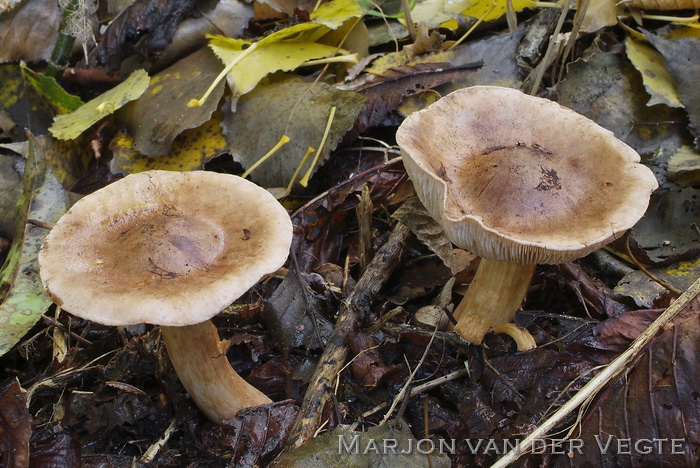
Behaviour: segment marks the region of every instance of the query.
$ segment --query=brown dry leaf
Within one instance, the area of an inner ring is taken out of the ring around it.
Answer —
[[[12,468],[20,468],[29,466],[29,441],[31,433],[31,419],[27,407],[27,393],[20,385],[19,381],[15,378],[9,385],[0,392],[0,459],[5,467]]]
[[[695,298],[670,327],[649,344],[627,372],[606,387],[587,411],[578,436],[586,449],[579,453],[574,452],[572,457],[565,456],[556,461],[552,466],[695,466],[698,460],[697,450],[700,445],[700,398],[698,392],[697,377],[700,373],[700,323],[697,318],[700,311],[700,300]]]
[[[630,6],[637,8],[649,10],[672,10],[695,9],[700,9],[700,0],[633,0],[629,2]]]
[[[588,33],[594,32],[608,26],[616,25],[618,21],[617,16],[621,13],[623,8],[621,4],[610,0],[590,0],[582,23],[580,28],[581,32]]]
[[[440,225],[435,221],[422,204],[418,198],[413,198],[408,200],[395,211],[393,215],[395,219],[409,227],[418,238],[424,244],[440,258],[451,271],[455,274],[467,268],[470,262],[477,257],[462,250],[455,251],[451,242]]]
[[[20,7],[15,9],[7,15],[3,15],[0,19],[0,63],[25,61],[30,62],[47,61],[51,56],[54,44],[58,35],[59,24],[61,20],[61,12],[55,0],[29,0]]]
[[[357,90],[368,98],[365,107],[359,115],[352,134],[360,134],[370,128],[393,124],[388,119],[391,113],[395,111],[401,102],[407,97],[424,92],[446,83],[451,82],[475,71],[481,66],[480,62],[467,64],[456,67],[449,63],[437,63],[433,62],[389,69],[381,76]]]

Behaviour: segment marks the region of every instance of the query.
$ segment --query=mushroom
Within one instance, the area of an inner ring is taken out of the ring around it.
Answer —
[[[149,171],[127,176],[79,200],[55,225],[44,240],[39,254],[40,272],[44,287],[55,303],[76,316],[107,325],[127,325],[145,323],[161,325],[162,335],[173,366],[185,388],[202,411],[213,421],[219,423],[234,416],[241,408],[269,403],[270,399],[248,383],[232,369],[211,318],[243,294],[266,274],[273,272],[283,265],[288,255],[292,237],[291,221],[285,209],[265,189],[237,176],[201,171],[189,172]]]
[[[537,264],[556,264],[582,257],[617,238],[639,220],[645,211],[657,182],[651,171],[640,163],[639,155],[610,132],[587,118],[552,101],[527,95],[515,89],[490,86],[475,86],[454,91],[427,108],[408,116],[398,130],[396,137],[402,152],[404,164],[420,199],[454,244],[482,257],[478,270],[462,301],[455,310],[455,330],[467,341],[480,345],[488,330],[507,333],[514,337],[520,350],[533,348],[536,344],[528,332],[514,326],[511,321],[523,301]]]

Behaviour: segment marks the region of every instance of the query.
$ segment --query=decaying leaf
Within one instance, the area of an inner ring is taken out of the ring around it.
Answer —
[[[39,274],[38,255],[41,244],[47,232],[46,228],[26,222],[31,219],[54,224],[67,209],[67,202],[63,189],[45,160],[42,152],[37,146],[32,136],[24,176],[24,194],[18,203],[19,211],[18,218],[20,225],[14,238],[11,249],[0,273],[0,293],[3,297],[0,307],[0,356],[4,354],[22,338],[40,318],[52,303],[41,282]]]
[[[453,275],[465,269],[475,257],[471,254],[462,250],[454,249],[452,244],[445,233],[442,227],[436,222],[417,198],[412,198],[403,203],[394,213],[393,217],[410,228],[413,233],[451,269]]]
[[[686,183],[690,185],[698,185],[700,182],[700,152],[688,145],[683,145],[674,151],[669,158],[668,163],[668,175],[670,179],[674,181]]]
[[[437,91],[443,95],[461,88],[477,85],[491,85],[518,88],[522,82],[516,61],[517,50],[525,33],[525,29],[464,44],[449,50],[414,59],[409,65],[428,63],[450,63],[452,67],[460,67],[478,63],[482,65],[470,73],[466,73],[451,80],[438,87]]]
[[[617,18],[622,9],[622,5],[608,0],[589,0],[588,6],[581,27],[581,31],[588,33],[597,31],[605,27],[617,24],[618,20]]]
[[[700,1],[696,0],[631,0],[628,5],[638,8],[650,10],[672,10],[695,9],[700,9]]]
[[[174,139],[185,130],[198,127],[210,119],[211,115],[218,107],[220,99],[224,91],[224,83],[219,83],[209,98],[199,107],[188,107],[187,103],[191,97],[203,94],[217,75],[221,72],[221,64],[207,47],[202,49],[178,61],[167,69],[151,77],[149,86],[138,99],[128,103],[119,113],[120,118],[128,128],[129,133],[134,139],[134,147],[140,154],[150,157],[156,157],[168,154]]]
[[[111,70],[118,70],[122,60],[133,53],[137,43],[143,56],[152,57],[168,45],[179,24],[186,14],[190,12],[195,2],[194,0],[140,0],[134,2],[127,8],[114,20],[109,25],[96,49],[91,53],[92,59],[98,65],[105,65]],[[144,35],[149,35],[145,40],[139,41]]]
[[[263,314],[263,318],[283,352],[288,353],[290,349],[302,347],[309,350],[317,349],[323,347],[332,330],[332,325],[326,317],[325,305],[322,296],[320,296],[309,287],[308,279],[298,277],[305,274],[291,270],[286,276],[282,283],[277,288],[266,304]]]
[[[584,57],[569,65],[567,78],[558,83],[555,89],[556,101],[588,117],[614,133],[619,138],[631,146],[640,154],[651,154],[671,140],[675,141],[679,133],[685,131],[683,123],[685,119],[683,110],[660,105],[649,107],[645,104],[648,98],[638,71],[618,53],[600,51],[595,44]]]
[[[654,307],[654,302],[669,291],[651,278],[644,272],[635,270],[622,278],[618,283],[614,290],[616,296],[628,297],[632,299],[638,307],[643,307],[650,308]],[[683,291],[690,287],[694,281],[700,277],[700,260],[696,259],[689,261],[682,261],[666,267],[652,269],[650,272],[656,277],[662,280],[679,290]]]
[[[684,107],[678,97],[675,83],[665,66],[663,57],[654,49],[640,42],[628,37],[625,42],[627,56],[635,67],[641,74],[644,85],[651,97],[647,105],[665,104],[671,107]]]
[[[61,18],[61,12],[56,1],[48,0],[30,0],[18,5],[10,12],[4,15],[0,8],[0,54],[0,63],[25,61],[30,62],[47,61],[51,56],[54,44],[58,35],[59,25]]]
[[[9,385],[0,391],[0,458],[4,467],[11,468],[21,468],[28,467],[30,458],[29,441],[32,429],[31,424],[31,418],[27,408],[27,393],[20,385],[19,381],[15,378]]]
[[[631,238],[641,250],[642,255],[647,258],[640,258],[644,263],[661,264],[667,264],[683,259],[691,258],[700,252],[700,233],[698,229],[700,225],[700,190],[688,188],[680,190],[674,190],[652,197],[649,207],[644,217],[635,225],[630,234]]]
[[[259,86],[240,100],[237,111],[231,114],[225,105],[225,114],[222,126],[233,158],[247,169],[276,145],[284,134],[292,140],[251,173],[250,178],[260,185],[267,187],[283,187],[287,186],[309,147],[317,148],[324,134],[331,108],[335,106],[336,111],[330,131],[318,161],[323,162],[353,124],[363,105],[364,97],[356,93],[338,90],[324,83],[309,83],[301,81],[288,80],[283,82]],[[308,168],[310,161],[306,162],[301,174]]]
[[[693,466],[697,461],[697,449],[700,445],[700,405],[697,392],[697,376],[700,372],[700,323],[697,319],[700,303],[696,297],[669,328],[647,346],[631,368],[604,389],[587,411],[576,436],[587,449],[559,458],[552,466]]]
[[[367,98],[366,105],[359,115],[353,131],[358,134],[363,132],[369,128],[392,124],[386,121],[390,114],[395,111],[404,98],[427,91],[442,84],[453,81],[465,75],[473,72],[480,67],[480,63],[467,64],[462,66],[453,67],[447,63],[425,63],[412,66],[407,66],[388,70],[380,77],[358,90]]]
[[[154,158],[143,156],[134,147],[134,142],[130,135],[120,131],[110,142],[110,149],[113,155],[110,165],[110,171],[114,174],[128,174],[157,169],[161,170],[188,171],[202,168],[208,161],[224,152],[227,146],[221,128],[222,112],[215,112],[210,119],[197,128],[186,130],[176,137],[168,154]]]
[[[408,424],[402,420],[393,420],[383,425],[370,428],[363,432],[352,431],[345,427],[339,426],[333,430],[312,439],[299,448],[283,454],[270,466],[274,468],[325,468],[331,466],[349,468],[383,467],[388,468],[415,468],[429,466],[436,468],[446,468],[450,466],[450,460],[446,455],[437,451],[438,443],[434,441],[436,450],[429,454],[421,453],[429,450],[429,444],[418,451],[418,440],[414,438]]]
[[[8,64],[0,66],[0,106],[20,129],[28,129],[37,135],[45,134],[55,115],[73,111],[82,105],[82,101],[78,98],[67,93],[52,79],[32,71],[25,66]]]
[[[664,58],[667,67],[677,86],[679,99],[684,104],[690,123],[690,128],[695,138],[696,148],[700,148],[700,95],[697,91],[697,85],[700,81],[700,30],[696,36],[684,37],[663,38],[649,32],[645,32],[646,37]]]
[[[16,216],[15,209],[17,201],[22,196],[22,180],[21,171],[24,165],[24,160],[18,156],[4,155],[0,154],[0,236],[10,238],[16,231]]]
[[[66,140],[76,138],[84,131],[103,118],[111,114],[129,102],[139,98],[145,92],[149,85],[149,76],[144,70],[137,70],[130,75],[128,79],[94,99],[86,103],[71,113],[57,116],[49,129],[55,138]]]

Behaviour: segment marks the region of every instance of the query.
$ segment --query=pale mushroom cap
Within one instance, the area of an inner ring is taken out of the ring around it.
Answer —
[[[286,210],[264,189],[237,176],[201,171],[191,172],[149,171],[128,176],[79,200],[55,225],[44,241],[39,256],[41,278],[46,290],[57,304],[74,315],[107,325],[124,325],[142,323],[177,326],[199,323],[209,319],[243,294],[266,274],[274,271],[283,265],[288,255],[292,237],[292,224]]]
[[[658,184],[650,169],[640,163],[639,155],[610,132],[587,118],[552,101],[527,95],[515,89],[486,86],[477,86],[458,90],[405,119],[397,133],[397,141],[402,150],[404,164],[422,202],[455,244],[485,258],[522,263],[559,263],[581,257],[610,242],[637,222],[646,211],[651,194]]]

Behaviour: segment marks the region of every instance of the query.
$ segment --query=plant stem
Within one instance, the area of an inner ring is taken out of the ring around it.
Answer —
[[[50,77],[57,78],[61,70],[65,67],[69,60],[76,38],[65,33],[67,24],[67,18],[77,10],[79,0],[70,0],[66,5],[62,13],[62,19],[59,28],[59,33],[49,62],[45,71],[45,75]]]
[[[234,416],[240,409],[270,403],[270,399],[238,375],[229,362],[215,326],[210,320],[199,324],[179,327],[161,326],[161,332],[172,363],[183,385],[197,405],[209,419],[218,424]]]
[[[505,323],[510,323],[524,299],[536,266],[486,259],[482,259],[475,276],[464,297],[453,313],[458,322],[455,326],[455,330],[465,340],[475,344],[480,344],[485,336],[492,328]],[[520,330],[523,334],[528,332]]]

